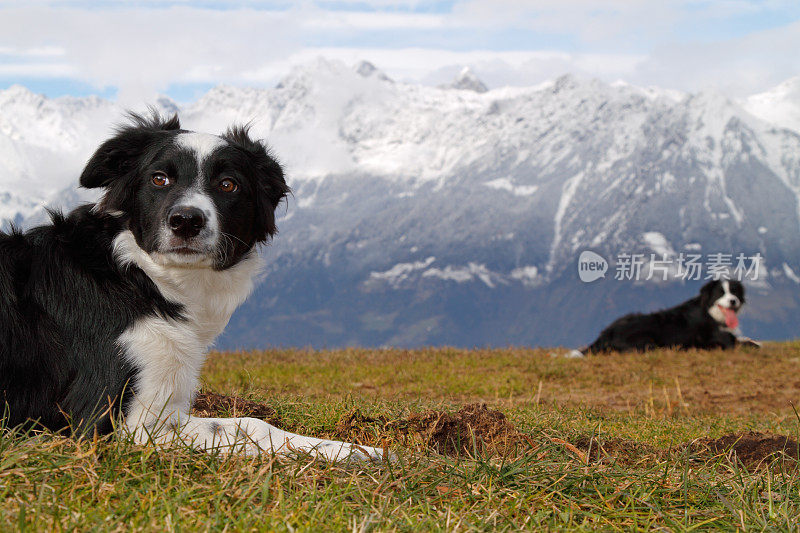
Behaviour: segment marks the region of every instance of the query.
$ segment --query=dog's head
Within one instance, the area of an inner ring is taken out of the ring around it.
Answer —
[[[137,244],[160,264],[171,266],[201,266],[225,269],[237,263],[259,243],[267,241],[276,231],[274,211],[289,191],[280,166],[270,155],[263,144],[250,138],[246,127],[233,127],[220,136],[182,130],[177,116],[165,120],[155,113],[151,117],[131,114],[131,124],[121,127],[114,137],[103,143],[88,162],[80,178],[80,184],[87,188],[103,187],[105,191],[95,210],[126,217]]]
[[[717,280],[706,283],[701,289],[700,293],[701,305],[716,322],[732,330],[738,329],[738,318],[737,314],[745,302],[744,287],[741,282],[734,280]]]

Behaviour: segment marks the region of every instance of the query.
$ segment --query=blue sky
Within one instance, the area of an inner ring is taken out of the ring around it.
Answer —
[[[145,99],[162,92],[180,101],[191,101],[216,84],[272,86],[294,65],[322,56],[353,63],[366,58],[395,79],[432,84],[444,83],[464,66],[470,66],[490,87],[535,84],[567,72],[583,76],[691,91],[713,88],[737,97],[759,92],[800,73],[800,0],[771,0],[648,1],[636,0],[561,0],[337,1],[161,2],[63,1],[49,2],[0,0],[0,89],[18,83],[51,96],[92,94],[126,101]]]

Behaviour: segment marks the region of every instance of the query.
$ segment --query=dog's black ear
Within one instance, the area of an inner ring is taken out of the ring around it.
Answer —
[[[180,130],[180,124],[177,115],[167,118],[163,117],[155,110],[151,108],[149,116],[132,113],[127,114],[131,122],[118,128],[114,137],[104,142],[96,151],[87,163],[80,177],[80,186],[87,188],[107,187],[114,181],[129,174],[133,170],[157,132],[176,130]]]
[[[270,153],[264,143],[252,139],[249,134],[249,126],[232,126],[221,136],[226,140],[247,153],[251,169],[255,175],[258,188],[256,192],[257,209],[258,217],[257,224],[258,230],[257,241],[264,241],[275,234],[277,230],[274,213],[279,204],[291,191],[285,180],[282,167]]]
[[[701,306],[704,308],[710,307],[712,300],[711,300],[714,288],[718,282],[717,280],[712,280],[703,285],[700,291],[700,296]]]

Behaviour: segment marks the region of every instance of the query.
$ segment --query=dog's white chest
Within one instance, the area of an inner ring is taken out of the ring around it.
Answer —
[[[221,271],[206,268],[166,267],[155,262],[152,257],[138,246],[132,234],[128,231],[120,234],[114,241],[115,258],[122,264],[131,263],[142,269],[154,283],[164,298],[182,306],[182,318],[176,319],[155,315],[142,317],[123,332],[118,341],[124,356],[138,369],[135,387],[135,401],[128,416],[129,423],[140,425],[167,407],[174,410],[187,411],[210,345],[223,330],[233,312],[251,292],[255,278],[260,269],[260,258],[253,253],[231,268]]]

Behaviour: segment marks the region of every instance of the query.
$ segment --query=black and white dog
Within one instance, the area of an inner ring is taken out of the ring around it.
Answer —
[[[276,234],[274,210],[289,191],[281,168],[262,143],[251,139],[246,128],[234,127],[221,136],[183,131],[177,117],[162,119],[154,113],[152,117],[132,115],[132,123],[121,128],[92,155],[79,180],[82,187],[105,189],[98,204],[81,207],[66,215],[52,214],[52,224],[22,232],[0,233],[0,408],[4,402],[10,427],[32,421],[50,429],[111,432],[118,414],[135,441],[162,444],[180,441],[200,449],[232,448],[249,453],[307,451],[335,461],[350,456],[378,458],[382,450],[290,434],[255,418],[198,418],[188,414],[209,346],[225,327],[233,311],[250,294],[261,263],[255,247]]]
[[[588,347],[572,351],[570,357],[581,357],[588,353],[600,353],[614,351],[644,351],[659,347],[695,348],[706,349],[720,348],[725,349],[734,347],[737,342],[758,346],[756,342],[739,335],[739,323],[737,314],[745,302],[744,287],[739,281],[717,280],[706,283],[701,289],[699,295],[677,306],[649,314],[630,314],[618,319],[602,331],[598,338]]]

